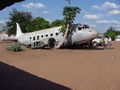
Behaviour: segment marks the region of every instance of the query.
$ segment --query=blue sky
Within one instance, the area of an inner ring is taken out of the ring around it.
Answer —
[[[118,0],[71,0],[71,5],[73,6],[77,6],[81,8],[81,10],[80,14],[78,14],[76,19],[75,22],[75,23],[79,23],[88,24],[97,31],[100,32],[105,32],[108,27],[111,26],[116,26],[119,31],[120,29],[120,1]],[[67,3],[66,0],[25,0],[24,2],[18,3],[15,4],[11,6],[4,9],[5,10],[0,11],[0,27],[5,25],[5,21],[7,21],[9,17],[9,12],[14,8],[15,8],[20,11],[27,11],[32,12],[33,17],[38,17],[36,16],[42,17],[46,18],[45,19],[50,21],[50,22],[56,19],[62,19],[63,17],[62,13],[63,9],[64,6],[68,5],[68,1]]]

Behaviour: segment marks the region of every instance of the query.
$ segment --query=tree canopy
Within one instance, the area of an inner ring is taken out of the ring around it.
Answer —
[[[65,24],[64,20],[60,20],[58,19],[56,20],[51,23],[51,27],[61,26]]]
[[[24,1],[26,0],[0,0],[0,10],[1,10],[9,6],[10,6],[15,3]]]
[[[65,26],[69,24],[69,28],[71,27],[74,22],[75,18],[78,13],[80,13],[81,9],[78,7],[69,6],[65,6],[63,9],[63,11],[64,19],[62,20],[57,20],[53,21],[50,25],[50,22],[41,17],[39,17],[33,18],[31,12],[18,11],[15,9],[12,10],[9,14],[9,20],[5,23],[7,23],[8,33],[9,35],[17,33],[16,32],[16,22],[18,22],[19,23],[21,28],[23,32],[23,33],[30,32],[34,31],[48,28],[53,27],[64,25],[65,25]]]
[[[9,14],[9,20],[6,22],[8,31],[7,31],[9,35],[14,34],[15,36],[16,32],[16,23],[19,23],[21,28],[23,32],[24,33],[28,32],[32,32],[38,30],[46,29],[52,27],[59,26],[64,24],[64,21],[62,20],[57,20],[53,21],[50,25],[50,22],[41,17],[39,17],[33,18],[31,12],[18,11],[15,9],[13,9]]]
[[[34,28],[34,30],[39,30],[43,29],[50,28],[50,24],[49,21],[48,21],[41,17],[36,17],[35,19],[34,17],[32,24],[33,22]]]
[[[21,28],[25,34],[25,32],[28,32],[32,31],[31,25],[32,21],[32,16],[30,12],[24,12],[22,11],[20,12],[15,9],[13,9],[9,14],[9,18],[8,22],[6,22],[8,30],[8,34],[10,35],[11,34],[15,34],[16,32],[16,22],[18,22],[20,24]]]
[[[115,27],[109,27],[105,33],[104,34],[104,35],[112,38],[112,40],[115,40],[115,37],[118,35],[120,35],[120,31],[117,31]]]
[[[63,10],[63,14],[64,18],[66,24],[69,24],[70,27],[74,22],[75,18],[78,13],[80,13],[81,9],[78,7],[69,6],[65,6]]]

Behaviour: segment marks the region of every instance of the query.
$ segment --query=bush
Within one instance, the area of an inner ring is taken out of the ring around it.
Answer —
[[[7,50],[13,52],[17,52],[22,50],[21,46],[19,45],[21,44],[15,43],[14,43],[8,47]]]

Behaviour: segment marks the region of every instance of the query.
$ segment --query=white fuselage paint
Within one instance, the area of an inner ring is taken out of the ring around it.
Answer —
[[[58,27],[50,28],[49,29],[41,30],[29,33],[26,33],[18,37],[17,38],[18,42],[22,44],[29,45],[35,42],[40,41],[44,42],[44,44],[48,44],[48,39],[50,38],[54,38],[56,41],[57,42],[61,41],[63,38],[63,33],[60,33],[60,30],[61,26]],[[71,37],[72,43],[80,42],[81,43],[85,43],[93,39],[97,36],[97,33],[93,30],[90,28],[83,29],[79,30],[78,28],[78,27],[74,29],[76,30],[73,30],[71,35],[72,35]],[[83,26],[78,26],[81,27]]]

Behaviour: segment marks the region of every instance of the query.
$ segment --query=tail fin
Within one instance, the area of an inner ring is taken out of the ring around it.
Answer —
[[[16,30],[16,38],[17,38],[22,35],[23,35],[22,31],[18,23],[16,23],[16,27],[17,25]]]

